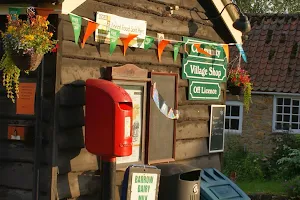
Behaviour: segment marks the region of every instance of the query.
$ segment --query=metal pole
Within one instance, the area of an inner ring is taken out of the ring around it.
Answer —
[[[43,95],[44,75],[44,57],[42,61],[42,62],[38,69],[37,77],[36,100],[35,108],[36,120],[35,133],[35,137],[34,166],[34,171],[33,188],[32,197],[33,195],[33,200],[38,200],[39,198],[40,175],[40,158],[42,139],[42,133],[43,129],[42,122],[43,115],[42,111],[43,105]]]
[[[116,158],[114,157],[102,157],[102,167],[101,180],[102,180],[101,184],[101,188],[102,200],[115,200],[115,191],[116,183],[115,185],[116,173]]]

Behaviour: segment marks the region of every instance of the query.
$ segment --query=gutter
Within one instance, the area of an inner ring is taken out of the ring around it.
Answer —
[[[271,95],[282,96],[294,96],[298,97],[299,96],[300,98],[300,93],[290,93],[274,92],[265,92],[255,91],[250,92],[253,94]],[[229,90],[226,90],[226,93],[229,93]]]

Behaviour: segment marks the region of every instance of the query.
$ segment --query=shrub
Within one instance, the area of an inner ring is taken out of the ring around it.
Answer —
[[[292,177],[296,175],[300,175],[300,150],[298,149],[293,149],[285,145],[284,148],[287,150],[288,154],[284,157],[278,160],[277,163],[280,167],[279,169],[288,177],[286,178]]]
[[[251,153],[244,149],[243,146],[238,143],[238,139],[235,137],[229,137],[227,141],[226,142],[226,147],[227,147],[224,153],[224,161],[223,172],[226,176],[230,177],[230,175],[234,172],[236,175],[236,180],[247,180],[247,181],[263,179],[263,172],[260,164],[261,160],[260,156]]]
[[[293,179],[287,182],[286,183],[284,189],[285,187],[285,190],[289,196],[290,197],[294,199],[299,199],[300,197],[300,176],[298,176]]]

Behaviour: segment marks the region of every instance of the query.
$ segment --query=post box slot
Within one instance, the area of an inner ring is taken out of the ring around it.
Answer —
[[[132,103],[130,102],[120,102],[119,105],[120,109],[125,110],[131,110],[132,108]]]

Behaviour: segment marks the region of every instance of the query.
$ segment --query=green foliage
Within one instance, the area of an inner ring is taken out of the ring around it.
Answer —
[[[295,178],[291,180],[286,183],[284,189],[285,187],[285,190],[289,196],[290,197],[294,199],[299,199],[300,197],[300,176],[299,176],[295,177]]]
[[[275,138],[273,140],[275,147],[271,156],[268,161],[269,165],[268,174],[273,177],[271,178],[284,179],[289,179],[292,177],[300,174],[299,166],[295,163],[298,155],[296,153],[294,158],[294,153],[299,152],[300,150],[300,138],[297,136],[293,134],[288,133],[284,133],[279,135]],[[299,170],[294,170],[297,169]]]
[[[2,58],[0,62],[0,70],[3,71],[3,86],[5,86],[7,93],[7,98],[11,99],[13,103],[14,101],[15,103],[15,97],[18,97],[19,89],[19,83],[20,69],[15,65],[7,51],[6,51]]]
[[[234,0],[244,13],[251,13],[251,14],[255,13],[259,14],[266,13],[299,13],[300,11],[300,1],[298,0]]]
[[[295,175],[300,175],[300,150],[298,149],[293,149],[285,145],[284,146],[285,150],[288,151],[288,155],[278,160],[277,163],[280,167],[280,170],[284,173],[289,177],[293,177]]]
[[[245,180],[249,181],[254,180],[259,180],[263,179],[263,172],[260,163],[260,156],[251,153],[243,149],[243,147],[239,144],[237,139],[233,137],[226,141],[227,150],[224,153],[224,165],[223,172],[226,176],[230,177],[231,173],[235,172],[236,174],[236,180],[242,181]]]

